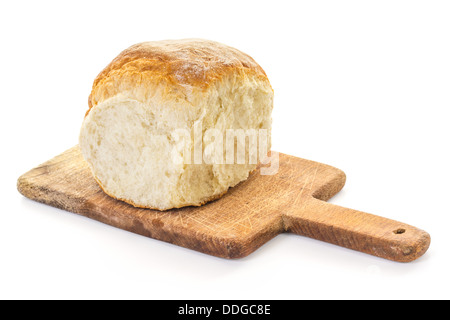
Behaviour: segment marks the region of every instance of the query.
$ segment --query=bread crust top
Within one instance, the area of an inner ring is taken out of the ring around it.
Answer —
[[[151,86],[157,84],[161,84],[172,91],[182,93],[190,92],[194,89],[204,90],[217,80],[231,73],[239,73],[243,76],[250,74],[268,82],[266,74],[262,68],[248,55],[236,49],[214,41],[199,39],[183,39],[179,40],[169,40],[145,42],[136,44],[123,51],[108,65],[100,73],[94,81],[91,93],[89,97],[89,109],[86,114],[87,115],[92,107],[100,102],[121,92],[132,89],[137,86]]]

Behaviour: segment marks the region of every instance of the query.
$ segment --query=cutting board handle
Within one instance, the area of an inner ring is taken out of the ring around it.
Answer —
[[[430,244],[430,235],[426,232],[415,227],[399,222],[371,214],[342,207],[310,197],[299,206],[283,216],[284,227],[286,231],[331,243],[387,259],[400,262],[410,262],[422,256],[427,250]]]

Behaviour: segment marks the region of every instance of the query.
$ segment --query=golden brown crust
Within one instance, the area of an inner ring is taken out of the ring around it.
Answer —
[[[198,39],[183,39],[140,43],[132,46],[119,54],[95,79],[89,99],[89,109],[86,113],[86,117],[92,108],[110,98],[122,101],[129,99],[138,101],[149,106],[156,105],[175,109],[181,106],[201,106],[208,94],[214,95],[221,83],[230,83],[235,87],[241,86],[242,82],[263,87],[265,91],[272,89],[263,69],[248,55],[238,50],[216,42]],[[108,192],[94,174],[95,179],[103,192],[113,198],[120,200],[138,208],[145,208],[164,211],[167,209],[154,208],[135,203],[132,199],[124,199]],[[195,203],[186,203],[172,207],[199,206],[223,196],[228,190],[222,193],[202,199]],[[192,108],[195,113],[197,108]]]
[[[98,103],[123,91],[132,90],[139,86],[153,86],[158,83],[164,85],[174,92],[184,92],[187,88],[206,89],[217,80],[233,72],[252,75],[268,80],[264,70],[248,55],[234,48],[212,41],[200,39],[183,39],[181,40],[171,40],[147,42],[136,44],[121,52],[95,79],[89,99],[89,109],[86,114],[87,115],[92,107]]]

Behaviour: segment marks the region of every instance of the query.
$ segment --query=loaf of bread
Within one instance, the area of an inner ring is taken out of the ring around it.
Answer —
[[[256,168],[256,163],[250,159],[248,148],[250,138],[245,139],[245,162],[236,159],[240,145],[233,137],[231,150],[224,137],[231,129],[235,132],[254,130],[267,132],[267,146],[270,151],[271,114],[273,105],[273,90],[263,69],[248,55],[238,50],[214,41],[198,39],[182,39],[139,43],[121,52],[95,79],[89,99],[89,108],[84,119],[80,133],[79,144],[84,158],[89,165],[95,179],[107,195],[138,207],[164,210],[192,205],[198,206],[222,196],[231,187],[248,178],[250,172]],[[235,152],[231,159],[227,157],[230,151]],[[218,142],[223,138],[223,145]]]

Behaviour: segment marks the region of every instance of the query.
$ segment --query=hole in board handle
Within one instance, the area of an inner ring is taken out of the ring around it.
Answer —
[[[402,228],[401,228],[394,230],[393,233],[396,234],[402,234],[406,232],[406,230]]]

